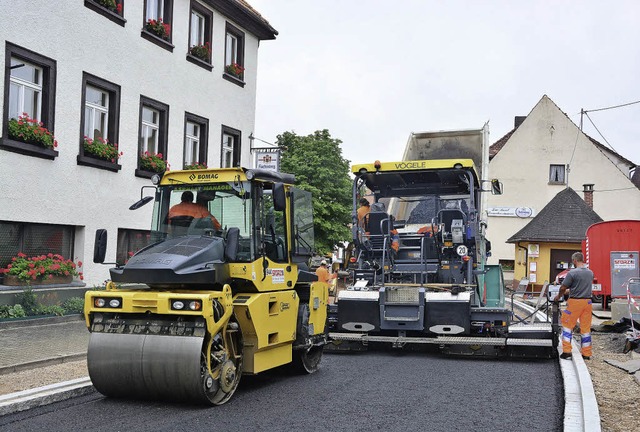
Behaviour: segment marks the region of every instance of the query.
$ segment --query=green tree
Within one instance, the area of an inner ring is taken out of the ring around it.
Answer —
[[[323,254],[332,251],[335,245],[340,242],[349,240],[351,236],[349,226],[351,215],[352,198],[351,193],[351,182],[349,172],[350,162],[342,157],[341,140],[332,138],[328,130],[325,129],[306,136],[299,136],[292,132],[285,132],[277,137],[277,143],[282,152],[281,171],[296,175],[296,185],[302,189],[312,193],[313,198],[315,234],[315,245],[318,253]]]

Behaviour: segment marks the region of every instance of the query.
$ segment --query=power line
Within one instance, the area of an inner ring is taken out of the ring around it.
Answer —
[[[624,188],[610,189],[606,190],[608,189],[598,190],[594,189],[593,192],[603,192],[618,191],[622,191],[626,190],[637,189],[636,187],[627,187],[629,188]]]
[[[612,109],[619,108],[631,105],[640,103],[640,99],[639,101],[636,101],[628,103],[618,105],[614,106],[601,108],[597,109],[587,110],[582,110],[583,113],[602,111]]]
[[[613,147],[607,140],[603,135],[598,128],[594,123],[587,112],[588,111],[584,111],[584,113],[588,119],[600,136],[614,152],[618,153]]]

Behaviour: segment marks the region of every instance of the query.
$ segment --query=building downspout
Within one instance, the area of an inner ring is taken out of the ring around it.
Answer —
[[[525,258],[524,267],[525,265],[525,272],[524,274],[527,279],[528,277],[528,249],[525,247],[521,246],[520,242],[518,242],[517,241],[516,246],[524,250]]]

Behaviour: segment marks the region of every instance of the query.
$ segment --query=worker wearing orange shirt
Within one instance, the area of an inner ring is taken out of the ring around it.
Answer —
[[[213,215],[203,206],[193,202],[194,196],[193,192],[189,191],[184,191],[181,197],[181,202],[170,208],[168,215],[169,222],[173,218],[179,216],[188,216],[194,218],[211,218],[215,230],[221,230],[221,225]]]
[[[359,201],[360,206],[357,211],[357,215],[358,223],[360,227],[364,227],[364,219],[366,215],[370,212],[370,206],[369,201],[365,198],[361,198]]]
[[[327,284],[333,279],[337,278],[337,274],[331,274],[328,269],[326,260],[322,260],[321,263],[320,267],[318,267],[316,271],[316,275],[318,276],[318,281],[327,283]]]

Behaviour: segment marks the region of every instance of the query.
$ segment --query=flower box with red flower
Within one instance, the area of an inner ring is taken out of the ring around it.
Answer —
[[[170,24],[163,22],[162,18],[157,19],[159,20],[149,19],[145,25],[145,30],[149,32],[162,39],[168,40],[170,36],[171,32],[171,28]]]
[[[100,137],[94,140],[84,135],[83,147],[85,156],[88,156],[114,163],[117,163],[119,158],[123,155],[123,152],[118,152],[118,144],[109,142],[108,140]]]
[[[76,275],[81,281],[84,275],[78,269],[83,266],[80,260],[77,265],[72,260],[66,259],[60,255],[51,253],[44,255],[29,257],[25,253],[20,252],[17,257],[13,257],[11,263],[5,268],[0,270],[4,275],[4,285],[18,286],[31,285],[67,284],[71,282]]]
[[[167,161],[163,159],[162,153],[158,153],[156,154],[146,151],[140,155],[140,168],[145,171],[161,173],[169,169],[169,165]]]
[[[203,163],[196,163],[198,162],[184,166],[184,170],[190,170],[207,169],[207,165]]]
[[[204,44],[200,44],[192,46],[189,51],[191,55],[200,59],[206,62],[210,62],[211,51],[211,47],[209,42],[205,42]]]
[[[35,119],[30,118],[27,113],[23,113],[18,119],[13,118],[8,121],[8,134],[9,138],[18,141],[43,147],[43,148],[52,149],[57,148],[58,144],[53,134],[48,129],[44,127],[43,123]]]
[[[122,15],[122,5],[120,1],[118,0],[93,0],[97,3],[107,9],[119,15]]]
[[[232,63],[230,64],[225,66],[225,72],[228,74],[240,79],[242,79],[243,71],[244,73],[245,68],[240,65],[236,63]]]

